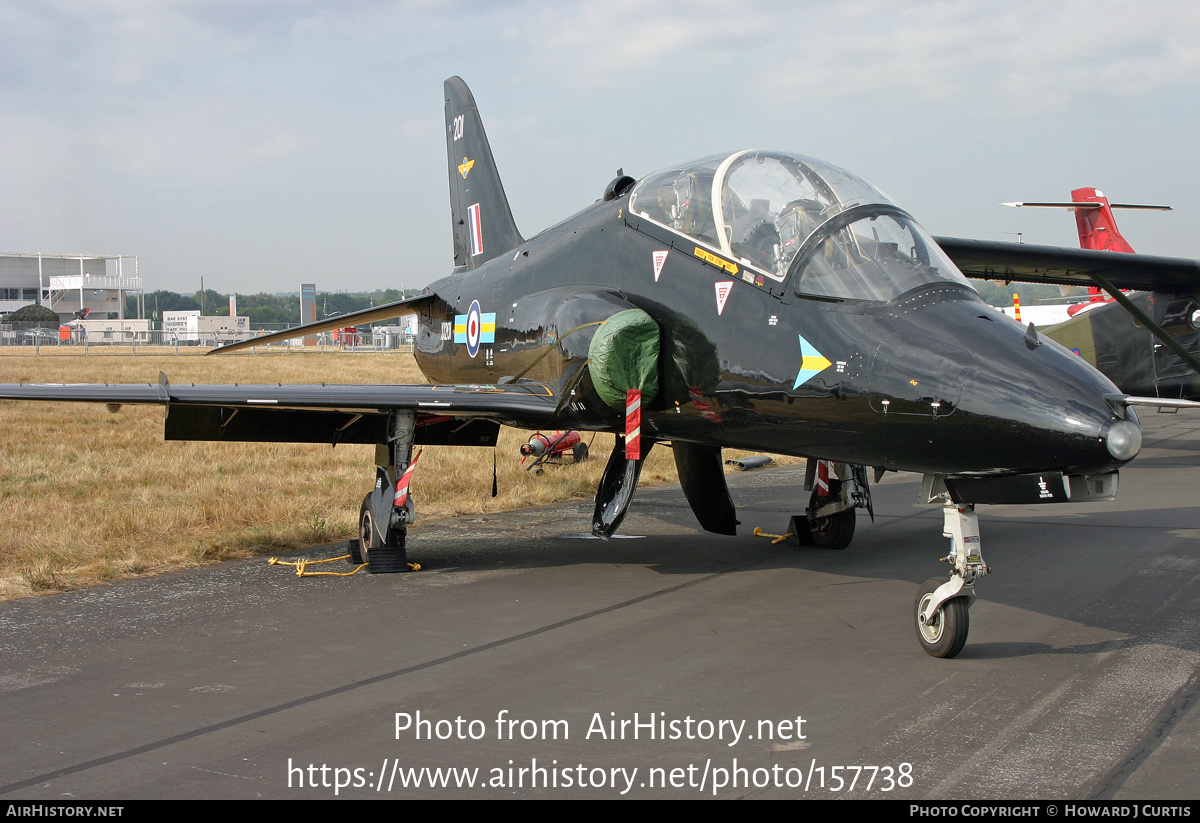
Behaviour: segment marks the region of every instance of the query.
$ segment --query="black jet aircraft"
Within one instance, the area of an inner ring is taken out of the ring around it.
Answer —
[[[359,551],[374,572],[403,568],[415,444],[494,446],[499,426],[615,432],[618,440],[597,491],[592,531],[605,539],[617,530],[632,498],[644,457],[655,444],[670,444],[686,498],[704,530],[732,536],[739,522],[721,469],[723,447],[807,457],[810,497],[805,512],[792,519],[800,541],[839,549],[851,542],[857,508],[871,509],[869,468],[923,473],[922,500],[943,505],[950,575],[925,582],[913,608],[918,640],[929,654],[951,658],[965,644],[974,585],[988,570],[982,558],[975,504],[1109,500],[1116,492],[1117,469],[1140,451],[1141,431],[1131,399],[1082,359],[989,308],[954,264],[912,217],[864,180],[829,163],[781,151],[749,150],[705,157],[635,179],[619,172],[594,204],[527,240],[514,223],[474,99],[461,78],[445,82],[446,137],[455,269],[415,298],[225,347],[224,352],[414,312],[420,323],[415,355],[429,385],[180,385],[161,378],[153,385],[1,386],[0,398],[164,404],[166,439],[376,444],[375,483],[361,507]]]

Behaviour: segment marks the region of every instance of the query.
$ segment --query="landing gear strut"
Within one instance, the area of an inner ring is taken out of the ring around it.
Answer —
[[[412,497],[408,492],[405,474],[411,463],[415,424],[415,413],[411,411],[395,411],[389,420],[387,444],[376,445],[376,479],[374,489],[364,497],[359,516],[358,558],[354,558],[354,546],[350,547],[352,558],[368,564],[368,571],[372,573],[389,573],[407,571],[407,557],[405,547],[407,526],[413,521],[414,513]],[[402,497],[397,488],[397,483],[403,479],[404,490]]]
[[[915,604],[915,617],[918,640],[925,651],[933,657],[951,658],[957,655],[965,644],[969,628],[969,608],[975,599],[974,584],[990,570],[982,559],[977,515],[973,505],[948,502],[944,506],[944,536],[951,539],[951,551],[943,560],[951,565],[950,577],[929,578],[919,589]]]

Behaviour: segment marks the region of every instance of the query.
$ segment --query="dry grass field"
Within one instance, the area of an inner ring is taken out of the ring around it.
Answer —
[[[360,502],[373,481],[373,447],[162,441],[163,408],[127,405],[114,414],[100,404],[59,404],[0,401],[0,422],[4,433],[0,464],[0,600],[229,559],[265,555],[354,536]],[[29,349],[0,349],[0,382],[155,382],[161,369],[173,383],[340,382],[344,383],[425,382],[410,354],[281,353],[217,357],[150,355],[140,346],[136,356],[92,353],[88,358],[43,349],[43,357],[31,357]],[[521,467],[518,449],[531,433],[505,428],[501,433],[497,453],[499,495],[492,499],[492,461],[488,450],[444,447],[426,448],[413,480],[418,530],[423,519],[512,509],[593,495],[613,443],[613,435],[594,435],[591,461],[549,468],[539,477]],[[677,480],[669,448],[653,450],[642,473],[643,485]]]

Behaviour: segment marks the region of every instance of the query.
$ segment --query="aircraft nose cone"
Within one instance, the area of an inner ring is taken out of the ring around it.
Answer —
[[[978,380],[969,380],[955,416],[961,415],[957,440],[962,451],[975,464],[967,471],[1027,473],[1053,471],[1075,474],[1087,474],[1111,471],[1136,456],[1141,444],[1141,428],[1134,420],[1117,418],[1096,386],[1069,381],[1063,373],[993,384],[986,390]]]
[[[888,433],[887,455],[898,466],[911,466],[920,471],[955,474],[991,474],[1059,472],[1071,474],[1097,474],[1111,471],[1136,456],[1141,444],[1141,428],[1133,411],[1110,405],[1107,398],[1121,394],[1110,381],[1075,354],[1046,338],[1028,338],[1026,330],[971,303],[928,305],[919,336],[914,331],[884,341],[874,355],[869,376],[871,417],[883,420]]]
[[[1034,348],[1010,346],[986,359],[985,370],[992,379],[984,381],[982,373],[972,374],[965,386],[961,410],[998,428],[998,433],[1012,433],[1011,438],[1005,436],[1008,470],[1031,472],[1053,470],[1083,474],[1109,472],[1135,457],[1141,447],[1142,433],[1136,415],[1107,401],[1120,392],[1106,378],[1073,353],[1043,337],[1043,344]]]

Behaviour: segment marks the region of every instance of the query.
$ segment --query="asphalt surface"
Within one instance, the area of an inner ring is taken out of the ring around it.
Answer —
[[[618,540],[585,540],[592,505],[578,503],[428,524],[410,533],[410,556],[424,568],[412,574],[298,578],[288,568],[249,560],[0,605],[0,797],[50,800],[159,798],[850,797],[949,799],[1186,799],[1200,796],[1200,508],[1200,414],[1148,414],[1143,454],[1124,470],[1116,502],[1038,507],[981,507],[982,551],[993,572],[978,585],[967,647],[954,661],[929,658],[916,643],[912,611],[918,584],[943,570],[940,509],[915,504],[920,478],[893,474],[875,487],[875,523],[860,515],[854,544],[842,553],[774,544],[751,531],[779,532],[802,505],[802,467],[757,470],[729,476],[743,525],[737,538],[700,533],[677,487],[641,489]],[[332,558],[341,547],[326,545],[289,557]]]

